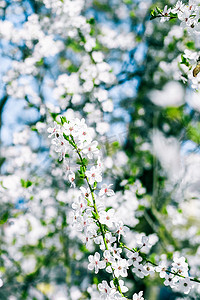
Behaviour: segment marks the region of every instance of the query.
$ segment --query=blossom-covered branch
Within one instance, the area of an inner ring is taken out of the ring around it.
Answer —
[[[120,241],[121,235],[125,236],[128,229],[121,220],[117,219],[114,208],[106,209],[103,203],[104,196],[110,197],[115,193],[110,187],[105,184],[102,185],[98,194],[96,193],[98,184],[102,182],[102,163],[99,154],[98,143],[92,140],[89,129],[85,123],[84,119],[80,120],[78,119],[68,120],[61,116],[61,124],[54,122],[54,127],[47,129],[50,133],[50,137],[54,136],[52,143],[55,147],[56,152],[60,152],[60,158],[64,164],[68,164],[68,160],[76,154],[80,160],[76,163],[80,165],[80,169],[73,170],[68,166],[68,179],[75,188],[75,174],[77,170],[80,177],[86,181],[87,187],[80,187],[81,194],[77,200],[72,204],[73,211],[72,216],[72,223],[78,231],[84,232],[86,246],[89,246],[91,240],[96,244],[100,245],[100,248],[103,252],[102,260],[99,252],[89,256],[89,261],[88,270],[94,270],[96,274],[102,269],[104,269],[113,276],[113,280],[110,285],[104,280],[98,286],[100,293],[102,299],[117,299],[126,298],[123,293],[127,292],[128,288],[124,286],[124,282],[118,277],[127,277],[129,267],[133,266],[132,272],[141,279],[150,274],[156,272],[160,273],[160,277],[165,279],[164,284],[188,294],[192,286],[192,281],[200,283],[200,280],[194,278],[190,279],[188,272],[188,265],[185,261],[184,257],[175,257],[171,267],[167,266],[167,262],[162,261],[158,264],[150,261],[141,253],[140,255],[141,250],[146,247],[151,247],[147,237],[143,236],[138,249],[130,249]],[[122,248],[128,250],[127,259],[122,256]],[[93,161],[93,166],[88,170],[88,160]]]

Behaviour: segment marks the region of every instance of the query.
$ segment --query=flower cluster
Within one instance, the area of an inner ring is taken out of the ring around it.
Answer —
[[[158,17],[162,23],[171,19],[178,19],[180,22],[179,32],[184,38],[184,31],[187,31],[189,39],[194,46],[192,47],[187,47],[187,42],[180,47],[188,48],[184,52],[181,57],[181,62],[179,65],[179,74],[182,70],[182,76],[180,75],[178,79],[182,79],[184,83],[188,81],[192,88],[198,90],[200,87],[198,74],[200,73],[199,54],[194,48],[199,48],[198,43],[199,40],[200,26],[199,20],[200,16],[200,10],[199,1],[189,0],[187,4],[183,3],[182,1],[178,0],[176,4],[172,7],[168,8],[167,5],[163,9],[157,8],[151,12],[152,18],[153,19]],[[179,61],[180,63],[180,56]]]
[[[125,292],[129,289],[123,285],[125,283],[117,278],[122,277],[127,277],[127,271],[131,265],[134,265],[133,271],[140,277],[139,269],[141,268],[144,276],[149,274],[139,262],[143,259],[138,254],[130,254],[127,260],[121,256],[122,250],[120,246],[120,237],[125,236],[128,229],[116,216],[114,209],[105,210],[102,200],[106,197],[113,196],[114,192],[110,187],[112,185],[102,184],[97,194],[97,184],[102,182],[102,165],[99,153],[98,145],[97,141],[93,141],[90,132],[90,128],[87,127],[84,120],[75,119],[68,121],[62,117],[61,120],[62,124],[54,123],[54,127],[48,127],[49,137],[53,137],[52,141],[55,151],[59,153],[59,158],[64,164],[68,164],[68,178],[72,186],[75,186],[75,177],[76,170],[71,170],[68,157],[72,157],[75,152],[79,156],[81,168],[78,171],[80,176],[86,179],[88,187],[80,187],[80,197],[74,201],[72,205],[73,211],[71,215],[72,224],[78,231],[82,231],[84,234],[86,247],[89,247],[90,243],[93,242],[98,245],[103,252],[102,258],[98,252],[88,257],[89,261],[88,270],[94,270],[96,274],[102,269],[105,269],[107,273],[112,273],[116,281],[112,282],[111,288],[105,280],[98,286],[102,299],[110,299],[108,295],[114,299],[120,299],[121,293]],[[95,165],[87,171],[87,160],[93,160]],[[141,243],[141,247],[148,245],[148,239],[143,237]]]
[[[192,286],[188,273],[188,265],[185,261],[184,257],[179,258],[175,257],[170,270],[166,265],[166,262],[162,262],[158,265],[147,260],[140,252],[152,248],[148,238],[144,236],[138,241],[137,248],[130,249],[120,241],[122,235],[126,237],[128,229],[117,216],[113,208],[106,209],[104,202],[106,198],[114,195],[111,185],[103,184],[99,187],[98,186],[102,181],[102,165],[97,141],[93,140],[90,131],[86,124],[84,119],[76,119],[68,120],[61,116],[60,123],[54,122],[54,127],[48,127],[49,137],[53,137],[52,142],[55,151],[59,153],[59,158],[64,164],[68,165],[68,179],[75,188],[75,175],[78,171],[80,177],[86,180],[87,186],[85,187],[81,186],[79,195],[72,204],[71,223],[77,230],[83,232],[85,245],[89,249],[91,244],[99,245],[101,251],[89,256],[88,270],[94,270],[96,275],[100,270],[104,270],[108,273],[112,274],[113,280],[110,285],[104,280],[98,286],[101,299],[121,299],[128,290],[121,278],[127,277],[129,268],[137,277],[142,279],[146,276],[154,274],[156,272],[160,273],[160,277],[165,279],[164,284],[188,294]],[[75,154],[79,160],[76,166],[80,164],[80,169],[71,170],[69,161]],[[143,299],[141,291],[138,295],[134,294],[132,299]],[[126,259],[122,250],[127,249]],[[87,170],[89,163],[94,165]]]
[[[173,262],[169,271],[166,261],[162,261],[156,268],[156,271],[160,273],[160,277],[165,279],[164,284],[166,286],[170,286],[170,287],[175,289],[175,290],[183,292],[183,293],[188,294],[193,286],[192,282],[189,277],[188,270],[188,265],[185,261],[185,257],[180,257],[174,256]]]
[[[178,0],[174,7],[172,8],[167,8],[167,4],[163,10],[157,9],[159,13],[160,21],[163,22],[167,21],[171,18],[177,17],[181,22],[181,26],[187,29],[189,33],[198,32],[199,32],[200,28],[199,24],[200,8],[199,3],[196,2],[198,1],[193,0],[189,0],[187,5],[182,2],[183,1]]]

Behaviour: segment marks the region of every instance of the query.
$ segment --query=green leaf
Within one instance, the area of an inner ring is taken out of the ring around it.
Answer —
[[[0,225],[4,224],[8,219],[9,214],[7,210],[1,217],[0,220]]]
[[[182,55],[181,56],[181,64],[183,64],[187,66],[188,68],[190,65],[190,64],[188,60]]]
[[[94,188],[94,190],[97,186],[97,182],[95,181],[93,186]]]
[[[23,188],[26,188],[30,187],[33,183],[32,182],[28,180],[26,181],[23,179],[21,179],[21,184]]]
[[[42,58],[41,60],[36,62],[36,66],[42,66],[44,63],[44,59]]]
[[[182,117],[182,112],[179,108],[175,107],[168,107],[166,110],[166,114],[169,119],[181,121]]]
[[[156,7],[156,9],[158,13],[158,14],[162,14],[163,9],[162,11],[159,7]]]
[[[167,259],[171,260],[172,258],[173,260],[173,252],[168,252],[167,255]]]
[[[143,205],[139,205],[138,208],[139,211],[144,211],[146,207]]]
[[[38,132],[37,128],[34,126],[33,127],[32,125],[31,130],[34,131]]]
[[[97,276],[93,277],[93,280],[94,284],[98,285],[99,283],[99,281],[97,277],[95,277]]]
[[[59,118],[61,119],[62,126],[64,123],[67,123],[66,117],[61,116],[63,117]]]
[[[95,219],[99,219],[97,217],[97,214],[93,211],[92,210],[92,214]]]
[[[56,121],[56,119],[59,114],[57,113],[51,113],[50,111],[50,114],[54,121]]]
[[[199,122],[193,126],[191,125],[188,126],[187,133],[189,139],[193,141],[197,144],[199,145],[200,143],[200,122]]]
[[[87,166],[88,164],[88,160],[85,158],[83,158],[82,161],[83,165]]]
[[[69,136],[67,136],[64,132],[63,134],[64,138],[68,141],[69,141]]]
[[[95,23],[95,19],[93,17],[91,18],[88,20],[87,19],[87,23],[91,24],[92,25],[96,24]]]
[[[164,207],[162,208],[162,212],[164,215],[168,215],[168,212],[166,207]]]
[[[7,189],[3,184],[3,181],[0,181],[0,184],[2,188]]]
[[[132,0],[124,0],[123,2],[127,5],[131,5],[132,4]]]
[[[5,157],[0,157],[0,166],[2,166],[6,159]]]
[[[188,41],[186,44],[187,48],[191,50],[195,50],[195,42],[193,41]]]
[[[152,263],[156,263],[156,255],[157,254],[153,253],[149,256],[148,260],[152,262]]]

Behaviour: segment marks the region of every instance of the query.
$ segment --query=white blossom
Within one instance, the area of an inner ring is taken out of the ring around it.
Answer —
[[[85,175],[88,177],[89,181],[90,184],[94,184],[94,182],[101,182],[102,180],[101,170],[100,169],[93,166],[90,170],[85,172]]]
[[[107,211],[102,211],[100,214],[100,219],[99,219],[101,223],[106,225],[111,228],[112,227],[113,227],[115,222],[116,222],[115,214],[115,210],[114,209],[110,209],[106,212]]]
[[[88,258],[88,259],[90,263],[89,262],[88,268],[89,270],[93,270],[93,269],[95,270],[95,274],[97,274],[99,271],[99,269],[104,269],[106,267],[106,263],[103,259],[101,262],[100,258],[100,254],[97,252],[93,255],[95,256],[91,255]]]

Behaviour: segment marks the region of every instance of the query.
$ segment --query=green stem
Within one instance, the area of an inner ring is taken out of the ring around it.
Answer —
[[[99,220],[99,214],[97,208],[95,199],[94,194],[94,190],[89,182],[89,180],[87,176],[85,174],[85,177],[86,181],[91,193],[93,202],[93,208],[96,215],[95,218],[97,222],[101,232],[103,239],[106,250],[108,250],[109,249],[107,243],[105,236],[105,233],[102,225]],[[74,140],[72,135],[71,138],[73,143],[73,146],[75,149],[82,164],[82,167],[85,168],[85,172],[86,171],[86,167],[83,161],[83,159],[81,155],[80,151],[76,145],[75,141]],[[120,287],[118,279],[114,274],[114,269],[111,267],[112,269],[112,271],[114,279],[114,285],[116,282],[116,286],[120,294],[125,298],[126,298],[123,294]],[[111,265],[111,263],[108,263],[108,264],[110,267]],[[72,146],[72,143],[70,143],[71,144]]]

